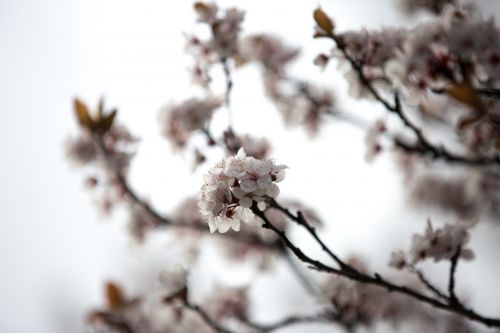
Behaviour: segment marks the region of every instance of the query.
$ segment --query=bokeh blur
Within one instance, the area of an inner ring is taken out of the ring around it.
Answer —
[[[127,234],[123,211],[104,218],[83,184],[83,175],[64,159],[64,143],[77,129],[71,101],[76,95],[94,106],[102,95],[109,106],[119,108],[118,118],[140,139],[139,148],[130,170],[131,184],[162,212],[169,212],[183,197],[197,193],[205,169],[192,172],[190,156],[174,153],[160,133],[158,111],[164,104],[200,93],[192,86],[188,70],[190,59],[185,53],[185,33],[197,29],[190,1],[146,0],[96,0],[78,1],[56,0],[0,0],[0,152],[2,159],[0,170],[0,332],[32,333],[84,332],[84,316],[88,310],[102,303],[102,287],[105,280],[114,279],[124,284],[131,293],[149,290],[161,269],[176,261],[176,252],[162,234],[155,235],[142,245],[135,244]],[[265,96],[257,68],[250,65],[234,74],[233,106],[235,130],[265,136],[273,143],[273,158],[290,166],[286,182],[281,185],[282,196],[301,197],[328,222],[324,237],[341,255],[360,254],[373,267],[386,268],[389,255],[394,248],[405,246],[412,233],[423,229],[426,218],[443,219],[439,212],[411,209],[406,199],[403,179],[390,155],[383,155],[370,165],[365,160],[364,132],[348,124],[332,121],[312,140],[302,129],[286,129],[274,108]],[[399,13],[394,0],[250,1],[216,1],[221,6],[236,6],[245,11],[244,33],[267,32],[277,34],[290,44],[301,48],[300,60],[291,68],[294,73],[333,89],[343,109],[355,112],[369,122],[383,115],[383,110],[372,103],[347,97],[347,84],[333,65],[323,72],[313,65],[314,56],[330,47],[326,41],[313,40],[312,12],[319,5],[334,16],[339,30],[390,26],[409,26],[426,16],[408,17]],[[459,274],[460,290],[470,293],[471,303],[488,314],[498,313],[500,267],[496,263],[500,233],[499,224],[489,223],[475,229],[472,242],[478,259],[462,266]],[[286,268],[280,273],[285,281],[279,288],[266,276],[256,281],[244,270],[235,276],[226,276],[228,267],[213,254],[207,254],[208,260],[200,269],[219,271],[223,281],[253,281],[263,295],[274,289],[276,297],[260,300],[253,311],[263,320],[302,307],[300,296],[287,291],[298,287],[286,275]],[[476,0],[476,4],[484,14],[500,17],[499,0]],[[429,265],[429,270],[438,280],[443,267]],[[223,79],[216,79],[216,86],[223,87]],[[331,332],[325,328],[317,328],[318,332]]]

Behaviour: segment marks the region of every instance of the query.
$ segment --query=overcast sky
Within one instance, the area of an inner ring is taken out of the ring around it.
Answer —
[[[199,189],[200,173],[192,174],[187,157],[174,154],[159,134],[158,111],[163,104],[200,92],[191,87],[188,73],[189,57],[183,53],[184,41],[183,33],[194,29],[194,18],[189,1],[148,0],[94,0],[80,1],[58,0],[0,0],[0,152],[2,158],[0,180],[0,331],[16,333],[61,333],[82,331],[84,312],[101,303],[101,283],[109,278],[127,281],[150,275],[166,261],[162,251],[166,246],[158,240],[142,249],[133,246],[125,231],[123,215],[103,220],[83,184],[83,173],[73,168],[64,160],[63,147],[65,138],[76,131],[71,105],[72,97],[79,96],[93,106],[103,94],[110,105],[118,107],[120,120],[142,139],[138,156],[131,169],[132,185],[165,213],[186,195],[195,193]],[[369,166],[364,160],[363,132],[342,124],[329,124],[316,140],[311,142],[301,130],[285,131],[277,114],[262,93],[258,71],[251,67],[236,73],[233,100],[235,129],[240,133],[253,132],[267,137],[274,142],[274,159],[291,167],[287,179],[281,187],[282,195],[303,197],[331,222],[328,239],[342,255],[349,254],[354,249],[368,258],[374,267],[383,267],[392,248],[402,246],[414,231],[422,229],[427,213],[408,214],[401,179],[391,159],[384,157]],[[345,97],[346,86],[334,68],[322,73],[311,64],[314,56],[329,49],[330,45],[312,39],[312,11],[320,3],[335,19],[340,30],[398,24],[402,21],[391,1],[351,0],[306,1],[254,1],[219,1],[219,5],[236,5],[247,11],[244,26],[245,32],[272,32],[280,35],[291,44],[305,48],[300,62],[294,69],[296,74],[330,85],[340,97],[346,110],[377,113],[381,111],[370,103],[353,101]],[[493,227],[478,230],[488,250],[500,231]],[[480,279],[481,283],[498,287],[495,275],[490,270]],[[484,266],[496,260],[494,252],[485,250],[479,262]],[[478,293],[474,298],[475,304],[486,305],[493,293]],[[500,10],[498,0],[481,1],[498,14]],[[478,271],[466,266],[461,273],[465,280]],[[405,223],[397,223],[404,215]]]

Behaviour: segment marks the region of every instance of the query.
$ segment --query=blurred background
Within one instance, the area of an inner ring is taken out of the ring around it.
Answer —
[[[0,152],[2,159],[0,178],[0,331],[17,333],[84,332],[84,316],[89,309],[102,304],[102,285],[106,279],[115,279],[125,284],[132,293],[146,290],[161,269],[176,260],[176,252],[161,235],[155,235],[142,246],[135,245],[126,232],[124,215],[119,212],[104,218],[83,184],[83,175],[64,159],[64,142],[77,128],[72,109],[72,100],[76,95],[94,106],[102,95],[109,106],[119,108],[118,119],[142,139],[131,169],[131,184],[161,211],[167,212],[186,196],[198,192],[205,167],[193,174],[188,156],[175,154],[160,134],[158,112],[161,106],[200,93],[191,84],[188,69],[191,59],[184,53],[185,33],[195,29],[195,18],[190,1],[144,0],[96,0],[78,1],[56,0],[0,0]],[[405,199],[402,178],[390,154],[383,155],[372,164],[365,163],[364,132],[347,124],[332,122],[325,125],[317,138],[311,140],[302,129],[285,129],[279,116],[265,96],[257,68],[249,66],[234,74],[233,108],[235,130],[265,136],[273,142],[273,158],[291,167],[281,187],[282,196],[303,199],[327,221],[325,238],[341,255],[360,254],[374,268],[385,270],[391,249],[407,246],[412,233],[423,230],[426,218],[442,218],[436,211],[411,211]],[[302,48],[301,58],[293,67],[293,73],[333,88],[344,110],[355,112],[371,121],[384,113],[376,104],[347,97],[347,85],[333,65],[322,73],[312,62],[317,53],[329,51],[330,43],[313,39],[312,11],[319,5],[334,17],[339,30],[403,25],[407,26],[427,17],[403,17],[393,1],[350,0],[298,1],[217,1],[220,7],[236,6],[246,11],[243,33],[266,32],[277,34],[290,44]],[[500,314],[497,258],[500,230],[496,224],[481,224],[474,232],[472,246],[476,250],[477,260],[459,267],[459,290],[470,291],[471,303],[488,314]],[[293,281],[288,282],[284,282],[274,301],[259,305],[262,320],[282,302],[300,309],[300,298],[286,299],[287,288],[294,288]],[[477,0],[477,4],[486,15],[500,16],[499,0]],[[262,292],[273,288],[272,281],[258,280]],[[441,267],[428,267],[438,280]]]

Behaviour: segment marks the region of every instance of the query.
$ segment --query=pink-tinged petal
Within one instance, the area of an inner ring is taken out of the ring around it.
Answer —
[[[239,200],[240,207],[241,206],[246,208],[250,208],[252,204],[252,199],[251,199],[247,197],[244,197]]]
[[[255,181],[250,180],[246,180],[246,181],[241,182],[240,187],[242,190],[248,193],[256,190],[257,189],[257,185]]]
[[[274,174],[276,178],[275,182],[280,182],[284,179],[286,174],[285,170],[282,170],[278,171],[278,172]]]
[[[254,214],[253,213],[250,209],[246,208],[242,208],[241,210],[240,208],[239,215],[241,220],[246,223],[252,222],[254,218]]]
[[[224,233],[228,231],[231,227],[231,220],[224,218],[218,218],[216,222],[217,226],[218,229],[220,233]]]
[[[232,229],[237,232],[240,230],[240,222],[238,220],[234,220],[232,224],[231,225]]]
[[[267,190],[266,193],[269,197],[274,198],[275,198],[279,195],[280,191],[278,186],[276,184],[272,184]]]
[[[239,199],[246,195],[247,193],[240,188],[238,187],[236,187],[232,189],[234,197],[238,198]]]
[[[210,232],[210,233],[214,233],[217,229],[216,223],[214,219],[210,219],[208,220],[208,224]]]

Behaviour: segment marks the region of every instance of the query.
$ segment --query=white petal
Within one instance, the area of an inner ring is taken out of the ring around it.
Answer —
[[[239,211],[239,216],[242,221],[246,223],[248,223],[254,220],[254,215],[252,211],[250,209],[246,208],[241,208]]]
[[[257,179],[257,184],[260,189],[268,188],[272,181],[271,177],[269,174],[265,174],[267,175],[262,176]]]
[[[265,210],[267,206],[265,202],[263,201],[261,202],[259,202],[257,206],[261,211],[264,211]]]
[[[239,203],[242,207],[249,208],[251,207],[252,203],[252,199],[248,197],[242,197],[241,199],[240,197]]]
[[[240,224],[239,220],[234,220],[234,221],[231,226],[234,231],[238,232],[240,229]]]
[[[239,159],[244,159],[246,156],[246,154],[243,148],[240,148],[237,153],[236,157]]]
[[[217,226],[218,229],[220,233],[224,233],[228,231],[230,229],[231,225],[231,220],[224,218],[218,218],[216,222]]]
[[[278,172],[274,174],[276,178],[275,182],[280,182],[284,179],[286,174],[285,170],[282,170],[278,171]]]
[[[242,182],[241,182],[240,186],[242,190],[248,193],[253,191],[257,189],[257,185],[255,181],[250,180],[246,180]]]
[[[274,198],[275,198],[279,195],[280,191],[278,186],[277,185],[273,183],[267,190],[266,193],[269,197]]]
[[[208,220],[208,224],[210,231],[210,233],[214,233],[217,229],[216,223],[215,223],[214,219],[210,219]]]
[[[232,189],[233,193],[234,196],[239,199],[246,195],[246,192],[241,189],[242,188],[236,187]]]

